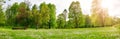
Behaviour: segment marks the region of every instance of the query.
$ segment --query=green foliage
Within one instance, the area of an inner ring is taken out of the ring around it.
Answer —
[[[18,6],[19,6],[17,2],[15,3],[10,7],[11,11],[12,14],[15,15],[17,14],[18,10]]]
[[[40,9],[41,18],[42,22],[41,20],[42,24],[43,29],[44,28],[48,28],[48,23],[50,19],[50,14],[49,16],[50,12],[48,5],[44,2],[45,3],[41,3],[39,7]]]
[[[58,28],[69,28],[71,27],[67,26],[67,20],[66,22],[67,16],[67,10],[66,9],[62,12],[64,13],[59,14],[57,18],[58,18],[57,21]]]
[[[110,26],[115,25],[113,23],[113,19],[109,16],[105,18],[105,26]]]
[[[80,7],[80,3],[78,1],[76,2],[72,2],[69,8],[69,20],[72,20],[72,23],[74,23],[74,26],[77,28],[85,26],[84,25],[84,21],[85,21]]]
[[[18,12],[18,5],[19,7],[18,3],[14,3],[13,5],[7,8],[6,13],[6,21],[7,19],[6,23],[9,25],[15,25],[15,18]]]
[[[56,8],[54,4],[48,4],[50,15],[49,13],[50,18],[49,23],[49,28],[56,28],[57,24],[56,26]]]
[[[92,22],[91,20],[93,26],[97,27],[101,27],[110,26],[112,25],[112,18],[110,18],[110,16],[108,14],[108,9],[100,7],[99,5],[101,4],[101,0],[100,2],[97,0],[93,0],[92,4],[92,8],[91,12],[92,12],[91,18]]]
[[[30,25],[30,21],[29,18],[30,20],[29,15],[29,11],[27,9],[27,5],[23,2],[21,2],[18,8],[18,12],[19,12],[16,17],[16,21],[15,19],[17,25],[24,26],[24,27],[28,27],[29,23]]]
[[[87,16],[86,14],[85,19],[85,27],[92,27],[91,24],[91,20],[88,14]]]
[[[118,28],[119,30],[120,28],[120,18],[115,18],[114,21],[115,19],[114,23],[114,27]]]
[[[36,28],[38,28],[42,22],[40,21],[42,21],[41,18],[42,18],[40,13],[38,12],[37,7],[35,4],[32,8],[32,17],[31,15],[32,19],[32,23],[33,22],[32,24],[36,26]]]
[[[120,29],[120,24],[117,24],[113,26],[116,27],[114,28]]]
[[[67,27],[65,28],[75,28],[74,24],[72,19],[70,20],[68,20],[66,25]]]
[[[63,13],[61,14],[59,14],[57,18],[57,28],[65,28],[65,22],[64,18],[65,20],[64,15]]]
[[[48,4],[47,4],[44,2],[39,5],[40,6],[34,5],[33,5],[31,9],[30,7],[27,3],[23,2],[22,1],[19,5],[17,2],[13,4],[10,6],[8,6],[5,12],[5,14],[2,9],[2,4],[0,4],[0,26],[1,24],[5,24],[6,22],[6,25],[11,26],[23,26],[28,27],[28,26],[32,27],[36,27],[36,29],[41,28],[57,28],[55,27],[60,28],[74,28],[89,27],[94,27],[92,26],[97,27],[102,27],[111,26],[119,23],[117,22],[119,21],[117,21],[108,15],[108,13],[107,9],[103,8],[99,6],[97,6],[101,3],[97,1],[99,0],[93,0],[92,5],[92,11],[91,9],[92,14],[91,16],[85,15],[83,14],[81,9],[80,4],[78,1],[74,2],[71,3],[68,10],[69,10],[68,16],[69,20],[67,20],[67,12],[66,8],[62,13],[63,14],[59,14],[56,21],[56,7],[55,5],[50,3]],[[0,3],[2,2],[4,2],[0,0]]]
[[[5,16],[1,5],[0,8],[0,25],[4,25],[5,23]]]

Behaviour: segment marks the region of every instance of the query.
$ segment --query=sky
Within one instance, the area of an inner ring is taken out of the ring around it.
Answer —
[[[64,9],[67,9],[67,11],[69,7],[72,2],[73,1],[79,1],[80,2],[80,6],[82,9],[83,14],[89,14],[90,15],[91,14],[90,9],[91,11],[91,6],[92,0],[33,0],[29,0],[31,4],[31,6],[35,4],[38,6],[41,5],[39,4],[44,2],[48,3],[46,4],[51,3],[56,5],[56,11],[57,15],[56,16],[61,13],[62,13]],[[108,8],[108,13],[111,17],[112,16],[120,17],[120,0],[103,0],[101,4],[102,7],[107,8]],[[6,1],[6,4],[5,2],[4,7],[8,7],[6,6],[11,5],[15,2],[19,2],[17,3],[24,2],[24,0],[12,0],[10,1]]]

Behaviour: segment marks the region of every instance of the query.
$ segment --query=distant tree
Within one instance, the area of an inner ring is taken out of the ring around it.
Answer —
[[[101,10],[99,9],[100,7],[99,8],[100,3],[97,1],[99,0],[93,0],[92,4],[92,8],[91,12],[92,10],[92,14],[91,18],[93,26],[100,26],[100,23],[98,23],[99,21],[98,22],[99,18],[98,15],[100,15],[96,13],[98,12],[95,10]],[[97,19],[98,17],[98,21]],[[95,6],[97,7],[94,7]],[[98,4],[99,4],[99,5],[98,5]]]
[[[111,25],[115,25],[120,24],[120,18],[118,17],[113,17],[112,23],[114,23]]]
[[[5,23],[5,15],[2,8],[2,5],[0,5],[0,25],[4,25]]]
[[[21,2],[18,8],[18,12],[19,12],[16,17],[16,22],[18,25],[23,26],[27,28],[30,22],[29,18],[29,14],[27,9],[27,5],[23,2]]]
[[[67,21],[67,26],[66,24],[67,27],[65,28],[75,28],[73,21],[73,19],[71,19]]]
[[[62,14],[59,14],[57,18],[57,28],[64,28],[65,26],[65,20],[63,12]]]
[[[32,14],[32,19],[31,17],[33,24],[32,22],[33,25],[32,26],[36,25],[35,26],[37,26],[38,20],[36,20],[36,14],[38,13],[37,6],[34,4],[32,7],[32,12],[31,10]],[[37,28],[38,27],[36,27],[36,28]]]
[[[113,20],[111,16],[109,16],[108,11],[108,9],[106,8],[104,8],[102,9],[103,15],[104,20],[103,18],[104,22],[103,20],[104,24],[104,28],[106,26],[112,26],[113,22],[111,21]]]
[[[67,24],[67,20],[66,22],[67,16],[67,10],[66,9],[60,14],[59,14],[57,18],[58,18],[57,21],[58,28],[67,28],[68,27]]]
[[[41,24],[41,14],[39,13],[36,5],[35,4],[32,8],[32,16],[33,14],[32,19],[33,23],[32,24],[36,26],[36,29],[38,29],[40,24]]]
[[[72,2],[69,8],[69,20],[73,20],[72,23],[74,24],[75,28],[83,27],[85,23],[84,22],[84,18],[80,7],[80,3],[78,1],[76,2]]]
[[[112,17],[114,18],[113,22],[113,26],[116,28],[120,29],[120,18],[118,17]],[[119,31],[120,31],[120,30],[119,29]]]
[[[92,12],[91,18],[93,26],[97,27],[98,26],[101,27],[102,26],[110,25],[111,22],[110,22],[110,19],[108,14],[108,10],[104,8],[103,8],[100,6],[102,0],[93,0],[93,2],[92,2],[92,9],[91,12]],[[109,23],[110,22],[110,23]]]
[[[17,14],[18,10],[18,6],[19,6],[17,2],[15,3],[10,7],[11,11],[12,14],[13,12],[13,16],[15,14]]]
[[[57,24],[56,23],[56,8],[54,4],[48,4],[50,15],[49,13],[50,18],[49,23],[49,28],[56,28]]]
[[[8,25],[15,25],[15,18],[18,12],[18,5],[19,7],[18,3],[14,3],[13,5],[7,8],[6,13],[6,19],[7,17],[6,21]]]
[[[85,27],[91,27],[91,20],[88,14],[87,16],[86,14],[85,19]]]
[[[42,24],[41,27],[45,28],[49,28],[48,25],[48,23],[50,19],[50,14],[49,16],[50,12],[48,5],[44,2],[42,3],[41,3],[39,7],[40,9],[41,18],[42,22],[41,20]]]
[[[3,8],[2,10],[2,5],[4,1],[5,0],[0,0],[0,24],[1,24],[5,23],[2,21],[5,20],[4,17]]]
[[[64,9],[63,14],[65,22],[65,25],[63,26],[68,27],[66,26],[67,24],[67,14],[68,16],[67,11],[68,10]]]

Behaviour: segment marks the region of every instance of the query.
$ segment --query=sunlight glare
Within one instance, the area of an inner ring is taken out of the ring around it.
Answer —
[[[110,0],[102,0],[101,5],[101,7],[106,8],[108,8],[110,5]]]

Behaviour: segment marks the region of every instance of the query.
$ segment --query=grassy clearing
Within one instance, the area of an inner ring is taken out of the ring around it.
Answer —
[[[37,30],[33,29],[23,30],[14,30],[2,28],[0,28],[0,39],[120,39],[120,34],[119,30],[113,27],[105,27],[103,28],[85,28],[71,29],[41,29]]]

